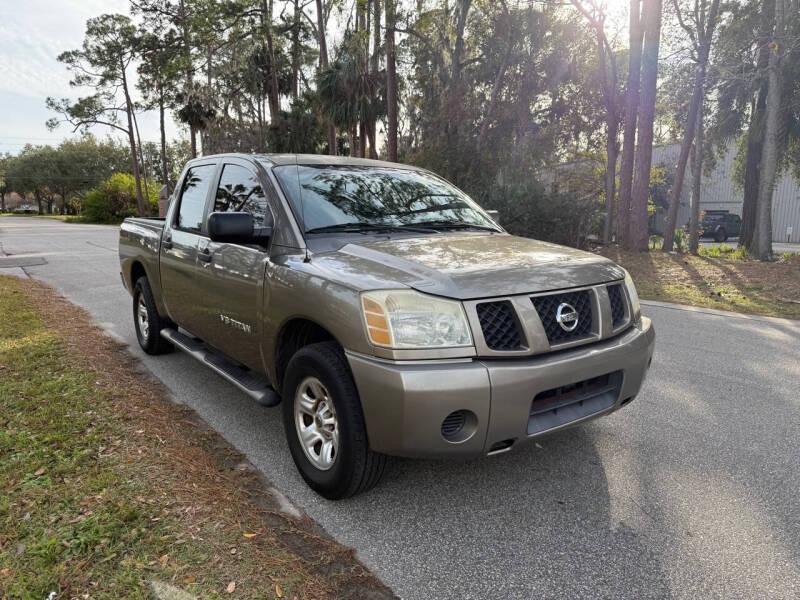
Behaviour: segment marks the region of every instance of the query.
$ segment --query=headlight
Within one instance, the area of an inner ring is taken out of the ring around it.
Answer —
[[[376,345],[394,349],[413,348],[434,348],[472,346],[472,340],[469,327],[463,307],[460,302],[433,297],[411,290],[387,290],[363,293],[361,299],[364,319],[370,341]]]
[[[625,270],[625,281],[624,279],[631,305],[632,317],[633,322],[638,323],[641,318],[641,308],[639,298],[633,281],[629,273]]]

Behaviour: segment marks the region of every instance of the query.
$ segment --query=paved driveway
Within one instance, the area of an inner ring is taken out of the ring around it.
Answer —
[[[800,243],[789,243],[777,241],[773,241],[772,247],[774,253],[782,254],[783,253],[800,253]],[[718,243],[708,238],[702,238],[700,241],[701,246],[710,248],[717,247],[724,244],[734,249],[738,249],[738,238],[731,238],[725,242]]]
[[[263,409],[193,360],[178,353],[158,358],[143,356],[135,342],[129,298],[119,282],[115,228],[66,224],[38,219],[0,218],[1,250],[40,263],[23,267],[26,274],[52,284],[131,345],[131,351],[171,389],[176,399],[190,405],[239,449],[298,505],[340,541],[357,549],[359,556],[402,598],[800,598],[800,322],[717,315],[662,306],[645,306],[657,329],[657,348],[650,377],[636,402],[611,416],[498,456],[465,462],[394,460],[386,480],[371,493],[338,504],[324,501],[308,490],[296,472],[284,443],[278,410]]]

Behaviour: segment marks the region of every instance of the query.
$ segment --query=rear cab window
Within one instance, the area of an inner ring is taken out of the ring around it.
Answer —
[[[214,164],[192,167],[188,170],[182,184],[177,215],[175,223],[178,229],[197,232],[202,231],[203,220],[207,195],[216,168]]]

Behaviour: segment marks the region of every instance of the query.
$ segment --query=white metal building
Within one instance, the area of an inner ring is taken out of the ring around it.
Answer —
[[[733,182],[734,159],[736,152],[735,144],[731,143],[725,156],[717,159],[715,168],[710,176],[702,178],[700,210],[725,210],[740,215],[742,211],[743,193]],[[777,182],[773,197],[772,213],[773,217],[773,238],[775,242],[800,242],[800,186],[790,173],[784,173]],[[674,170],[680,153],[680,144],[654,147],[652,165]],[[678,226],[688,223],[690,216],[690,198],[692,183],[691,163],[687,169],[677,221]],[[659,208],[656,215],[656,230],[663,231],[666,210]]]
[[[742,214],[743,192],[733,183],[734,160],[736,153],[736,145],[731,141],[725,157],[717,157],[714,171],[708,176],[702,177],[701,198],[701,210],[725,210],[738,215]],[[800,186],[790,173],[785,173],[778,179],[773,197],[773,241],[778,242],[800,243]],[[573,175],[585,167],[601,169],[603,165],[579,161],[561,164],[540,174],[541,182],[551,191],[560,190],[565,191],[574,185]],[[680,151],[680,144],[653,147],[653,167],[663,167],[668,171],[674,172]],[[688,223],[690,216],[690,199],[692,184],[691,160],[686,172],[678,214],[677,225],[682,226]],[[659,206],[651,226],[657,231],[663,232],[666,218],[666,209]]]

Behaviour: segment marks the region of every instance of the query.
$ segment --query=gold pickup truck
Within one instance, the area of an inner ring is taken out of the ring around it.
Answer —
[[[266,406],[281,405],[286,439],[300,474],[314,490],[329,499],[345,498],[375,486],[384,470],[387,455],[434,457],[492,455],[521,446],[522,442],[613,412],[635,399],[650,365],[655,335],[650,320],[642,316],[634,284],[623,268],[595,254],[510,235],[464,193],[431,172],[410,166],[369,160],[323,156],[230,154],[196,158],[186,165],[164,219],[131,218],[122,223],[119,249],[122,280],[133,297],[133,315],[139,342],[146,353],[157,354],[180,348]]]

